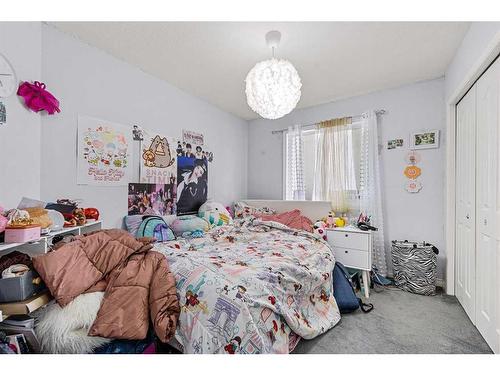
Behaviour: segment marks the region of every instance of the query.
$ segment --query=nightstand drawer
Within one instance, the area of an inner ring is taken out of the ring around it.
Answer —
[[[327,230],[327,239],[331,246],[361,250],[362,251],[369,251],[370,241],[370,234],[349,232],[345,231]]]
[[[333,247],[334,252],[336,261],[338,261],[347,267],[369,270],[371,268],[370,253],[371,252],[349,249],[350,248]]]

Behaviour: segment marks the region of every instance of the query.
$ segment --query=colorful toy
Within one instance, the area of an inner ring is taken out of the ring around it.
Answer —
[[[211,201],[207,201],[199,208],[198,215],[209,223],[210,227],[220,226],[225,225],[232,224],[232,219],[230,214],[226,208],[220,203]]]
[[[343,227],[347,224],[346,223],[344,219],[340,217],[336,217],[335,220],[335,227]]]
[[[176,236],[182,236],[186,232],[190,232],[190,233],[194,232],[198,230],[203,231],[207,231],[210,229],[209,225],[207,221],[201,218],[195,216],[189,215],[181,216],[176,218],[170,225],[170,227],[173,231]]]
[[[318,235],[324,240],[327,241],[326,230],[327,227],[325,222],[321,220],[318,220],[313,226],[313,233],[317,234]]]
[[[333,211],[332,212],[331,210],[326,219],[326,224],[328,228],[333,228],[335,225],[335,215]]]

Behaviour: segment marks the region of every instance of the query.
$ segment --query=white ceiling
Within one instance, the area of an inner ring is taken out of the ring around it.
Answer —
[[[69,33],[182,89],[244,119],[253,119],[259,117],[247,106],[244,90],[244,80],[249,70],[259,61],[271,57],[264,39],[265,32],[275,29],[282,32],[282,40],[276,56],[288,59],[295,65],[302,79],[302,97],[297,107],[302,108],[361,94],[414,82],[442,76],[469,27],[469,23],[453,22],[392,23],[348,22],[289,22],[285,23],[261,22],[146,22],[55,22],[55,26],[65,32]]]

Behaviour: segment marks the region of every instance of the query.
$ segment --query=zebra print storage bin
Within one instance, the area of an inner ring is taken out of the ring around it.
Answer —
[[[429,243],[402,241],[392,241],[392,259],[395,285],[399,288],[406,291],[418,294],[427,295],[435,295],[436,287],[435,285],[436,281],[437,255],[439,252],[437,248]]]

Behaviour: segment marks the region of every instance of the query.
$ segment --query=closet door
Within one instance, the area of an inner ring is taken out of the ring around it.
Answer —
[[[475,243],[476,239],[475,229],[476,203],[475,180],[476,162],[476,140],[476,90],[475,85],[457,105],[456,110],[456,238],[455,289],[457,298],[473,323],[475,323],[475,297],[476,289],[475,285],[476,273]]]
[[[498,179],[498,150],[500,95],[500,59],[486,71],[476,84],[476,107],[477,135],[476,140],[477,156],[476,199],[477,205],[476,212],[477,216],[476,223],[476,326],[490,346],[496,353],[499,349],[499,340],[497,328],[498,274],[498,262],[499,241],[498,230],[500,210],[499,203],[500,185]]]

